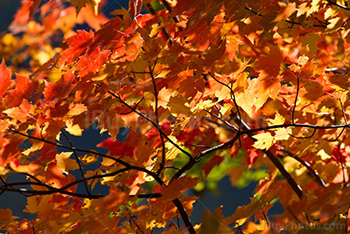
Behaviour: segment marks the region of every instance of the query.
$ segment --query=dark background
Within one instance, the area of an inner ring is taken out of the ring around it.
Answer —
[[[248,186],[242,189],[232,187],[228,177],[224,177],[218,184],[219,195],[215,195],[209,192],[201,193],[200,198],[194,205],[194,210],[192,216],[192,221],[195,223],[200,223],[202,212],[206,209],[212,211],[221,205],[224,205],[223,213],[225,217],[233,214],[237,207],[248,204],[250,200],[249,199],[253,194],[256,184],[257,183],[252,183]],[[14,215],[23,218],[33,219],[36,216],[22,211],[26,205],[26,198],[20,194],[8,192],[4,192],[0,197],[0,208],[4,209],[8,208],[12,210]],[[109,136],[105,135],[101,136],[98,129],[91,127],[85,131],[82,137],[70,137],[74,145],[79,148],[99,150],[102,154],[107,152],[100,148],[91,148],[91,146],[95,146]],[[7,30],[7,26],[11,23],[14,14],[20,5],[20,1],[0,0],[0,31],[2,32]],[[115,0],[111,0],[104,6],[104,12],[106,15],[113,10],[123,7],[128,8],[128,0],[119,1]],[[16,175],[8,177],[10,182],[18,181],[22,181],[26,178]],[[284,212],[280,205],[271,210],[268,214]],[[108,190],[101,186],[93,192],[105,194]],[[125,133],[118,137],[125,137]],[[191,195],[191,191],[189,191],[187,195]]]

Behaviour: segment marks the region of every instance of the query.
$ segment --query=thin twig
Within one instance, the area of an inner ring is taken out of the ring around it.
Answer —
[[[85,179],[84,173],[82,167],[81,163],[76,152],[76,150],[73,150],[73,154],[78,165],[80,173],[83,179],[83,183],[85,187],[86,191],[88,195],[91,195],[91,192]],[[61,132],[65,138],[68,142],[71,147],[72,149],[73,147],[73,145],[71,141],[63,130],[61,130]]]

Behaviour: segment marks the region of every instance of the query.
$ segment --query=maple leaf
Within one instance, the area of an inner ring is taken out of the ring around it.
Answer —
[[[32,106],[29,103],[26,99],[23,99],[23,100],[19,107],[13,107],[2,112],[6,114],[15,120],[15,122],[17,121],[22,122],[26,122],[27,118],[31,115],[29,114]]]
[[[202,168],[202,169],[204,172],[206,177],[207,177],[212,169],[216,166],[220,165],[220,163],[226,158],[217,155],[215,156],[213,156]]]
[[[323,38],[317,34],[315,33],[307,33],[302,39],[303,44],[301,45],[305,46],[307,45],[311,52],[316,53],[318,48],[317,43],[317,42],[322,41],[323,41]]]
[[[275,114],[275,119],[268,119],[267,122],[269,125],[270,126],[278,125],[282,125],[285,121],[285,118],[281,115],[278,113]]]
[[[187,189],[194,187],[198,182],[200,178],[193,178],[186,176],[184,176],[171,182],[168,186],[162,185],[160,191],[162,195],[163,196],[159,199],[163,201],[170,200],[172,200],[178,197],[179,197],[179,195],[184,193]]]
[[[169,98],[168,106],[170,110],[170,112],[176,116],[179,114],[189,115],[191,112],[190,108],[186,105],[186,100],[180,96],[173,96]]]
[[[110,150],[110,154],[113,155],[117,156],[121,158],[126,157],[131,157],[134,155],[134,151],[139,142],[141,138],[140,134],[131,130],[129,130],[127,138],[125,142],[120,142],[118,139],[114,140],[111,138],[109,138],[97,145],[97,147],[102,147],[106,148]]]
[[[24,97],[28,100],[29,100],[31,96],[36,90],[38,86],[38,83],[29,79],[29,77],[17,74],[16,75],[16,85],[14,89],[10,90],[9,91],[8,95],[5,100],[6,105],[7,107],[11,107],[18,106],[23,100]]]
[[[140,0],[130,0],[129,3],[130,14],[135,18],[135,17],[139,15],[142,7],[142,2],[144,1]]]
[[[46,83],[44,91],[45,101],[57,99],[66,98],[68,97],[68,96],[74,88],[76,84],[75,80],[77,79],[71,70],[69,70],[64,74],[59,82],[55,83]]]
[[[77,62],[76,68],[80,70],[79,75],[81,77],[86,75],[90,72],[96,73],[97,72],[101,69],[107,59],[107,57],[110,53],[110,52],[105,50],[101,52],[99,47],[92,52],[88,55],[80,58],[78,64]]]
[[[95,15],[99,14],[98,13],[98,6],[101,1],[102,0],[70,0],[72,4],[76,6],[77,8],[77,15],[78,15],[81,9],[87,5],[90,5],[94,10]]]
[[[265,76],[269,77],[272,76],[277,76],[279,73],[280,69],[280,65],[284,59],[284,55],[283,54],[278,47],[273,45],[269,45],[266,49],[268,49],[267,53],[262,55],[256,63],[256,69],[264,71]]]
[[[350,29],[348,6],[342,1],[265,1],[170,1],[130,0],[128,9],[115,9],[111,19],[106,18],[97,7],[105,1],[95,0],[70,0],[75,7],[55,1],[24,0],[7,33],[0,37],[0,54],[4,58],[0,66],[0,166],[2,192],[10,191],[29,195],[27,211],[37,214],[35,220],[16,220],[8,210],[0,210],[0,229],[13,233],[20,231],[29,233],[34,225],[37,232],[75,232],[151,233],[162,227],[165,233],[221,233],[236,227],[247,233],[268,232],[275,220],[265,221],[272,200],[278,198],[286,211],[277,222],[293,222],[296,218],[303,221],[306,213],[311,214],[310,225],[345,222],[344,212],[348,210],[348,199],[350,192],[347,173],[350,160],[350,139],[346,130],[349,114],[349,83],[348,76]],[[201,224],[194,225],[189,218],[197,197],[184,196],[189,189],[203,187],[212,188],[213,182],[229,174],[232,185],[238,185],[250,174],[260,179],[250,204],[240,208],[226,218],[222,215],[223,207],[203,215]],[[111,137],[97,145],[107,149],[114,159],[93,150],[81,149],[68,139],[80,136],[96,120],[100,133],[107,132]],[[30,180],[12,183],[8,177],[9,173],[25,173]],[[107,185],[109,195],[101,197],[97,184]],[[129,134],[122,141],[119,134],[120,127],[129,127]],[[175,225],[170,221],[181,216],[184,225]],[[63,130],[73,135],[66,136],[69,144],[62,144]],[[85,24],[97,31],[75,30]],[[144,3],[150,13],[141,12]],[[32,189],[23,188],[30,181]],[[77,168],[82,174],[76,179]],[[78,183],[86,188],[77,190]],[[63,147],[67,152],[57,151]]]
[[[70,159],[72,152],[63,152],[61,153],[56,155],[57,165],[60,168],[66,173],[68,173],[69,170],[74,170],[78,169],[78,165],[76,161],[72,159]]]
[[[96,7],[94,8],[93,8],[89,6],[81,9],[78,17],[82,18],[92,29],[96,30],[100,29],[102,25],[108,22],[108,18],[100,12],[98,12],[96,11],[97,6],[95,5]]]
[[[67,45],[68,44],[69,48],[63,51],[60,56],[59,61],[60,66],[63,66],[64,63],[71,63],[75,61],[85,50],[86,52],[86,47],[94,35],[93,31],[88,32],[83,30],[78,30],[76,34],[70,37],[66,40]]]
[[[254,144],[253,146],[259,149],[263,149],[268,150],[274,143],[274,137],[270,134],[272,133],[266,132],[268,133],[261,133],[253,136],[253,138],[257,140]]]
[[[11,84],[11,74],[10,70],[6,67],[5,62],[3,59],[2,62],[0,66],[0,75],[1,73],[0,80],[0,96],[2,96],[4,92],[8,89]]]

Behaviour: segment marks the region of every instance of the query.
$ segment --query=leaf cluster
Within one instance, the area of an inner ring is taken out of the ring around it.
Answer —
[[[109,19],[99,7],[107,1],[91,0],[72,0],[67,3],[60,1],[24,0],[8,30],[0,39],[0,54],[3,58],[0,69],[0,193],[16,192],[28,197],[26,211],[38,215],[34,220],[18,220],[9,209],[0,211],[0,228],[15,233],[90,233],[107,231],[117,233],[151,233],[160,228],[165,233],[276,233],[283,230],[292,233],[317,228],[327,233],[348,232],[350,150],[348,132],[349,104],[349,46],[349,9],[344,1],[311,0],[293,1],[206,0],[176,1],[130,0],[129,9],[115,9]],[[222,206],[211,213],[204,213],[202,223],[195,226],[190,219],[194,204],[199,198],[191,194],[193,188],[199,191],[206,187],[215,191],[217,182],[225,175],[229,175],[233,185],[245,186],[251,178],[259,182],[249,205],[239,207],[229,218],[222,216]],[[100,132],[109,134],[110,138],[96,145],[109,150],[104,154],[93,149],[77,148],[70,139],[81,136],[87,128],[96,124]],[[277,199],[282,204],[285,212],[277,217],[270,218],[267,213]],[[17,173],[26,175],[27,181],[9,183],[8,176]],[[98,194],[94,189],[97,184],[110,186],[108,195]],[[122,126],[130,130],[123,141],[117,137]],[[89,25],[90,30],[77,29],[80,25]]]

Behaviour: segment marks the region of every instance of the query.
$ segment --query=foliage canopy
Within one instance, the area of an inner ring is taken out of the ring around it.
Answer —
[[[279,0],[267,1],[197,0],[187,1],[130,0],[129,9],[114,9],[108,19],[101,10],[106,1],[94,0],[47,1],[35,0],[22,0],[22,4],[7,32],[3,33],[0,40],[0,54],[3,59],[0,68],[0,192],[16,192],[28,196],[26,211],[37,215],[34,220],[18,220],[10,210],[0,210],[0,228],[13,233],[97,233],[107,230],[112,233],[151,233],[158,228],[165,233],[278,233],[282,230],[294,233],[315,227],[327,233],[348,232],[350,193],[349,179],[350,155],[350,139],[348,135],[350,108],[349,94],[350,52],[350,9],[344,0]],[[249,205],[239,207],[230,217],[223,217],[221,206],[212,213],[204,213],[201,224],[194,225],[189,218],[197,198],[187,191],[194,188],[199,191],[207,187],[212,188],[223,175],[229,175],[233,185],[245,186],[247,177],[260,180]],[[110,138],[96,145],[110,150],[106,155],[91,149],[78,149],[69,139],[79,135],[96,122],[101,131],[109,134]],[[268,211],[277,200],[282,204],[285,212],[277,217],[268,217]],[[24,174],[28,180],[14,183],[7,180],[8,176],[15,173]],[[98,194],[94,188],[99,183],[109,187],[109,195]],[[126,141],[116,139],[121,127],[129,127]]]

